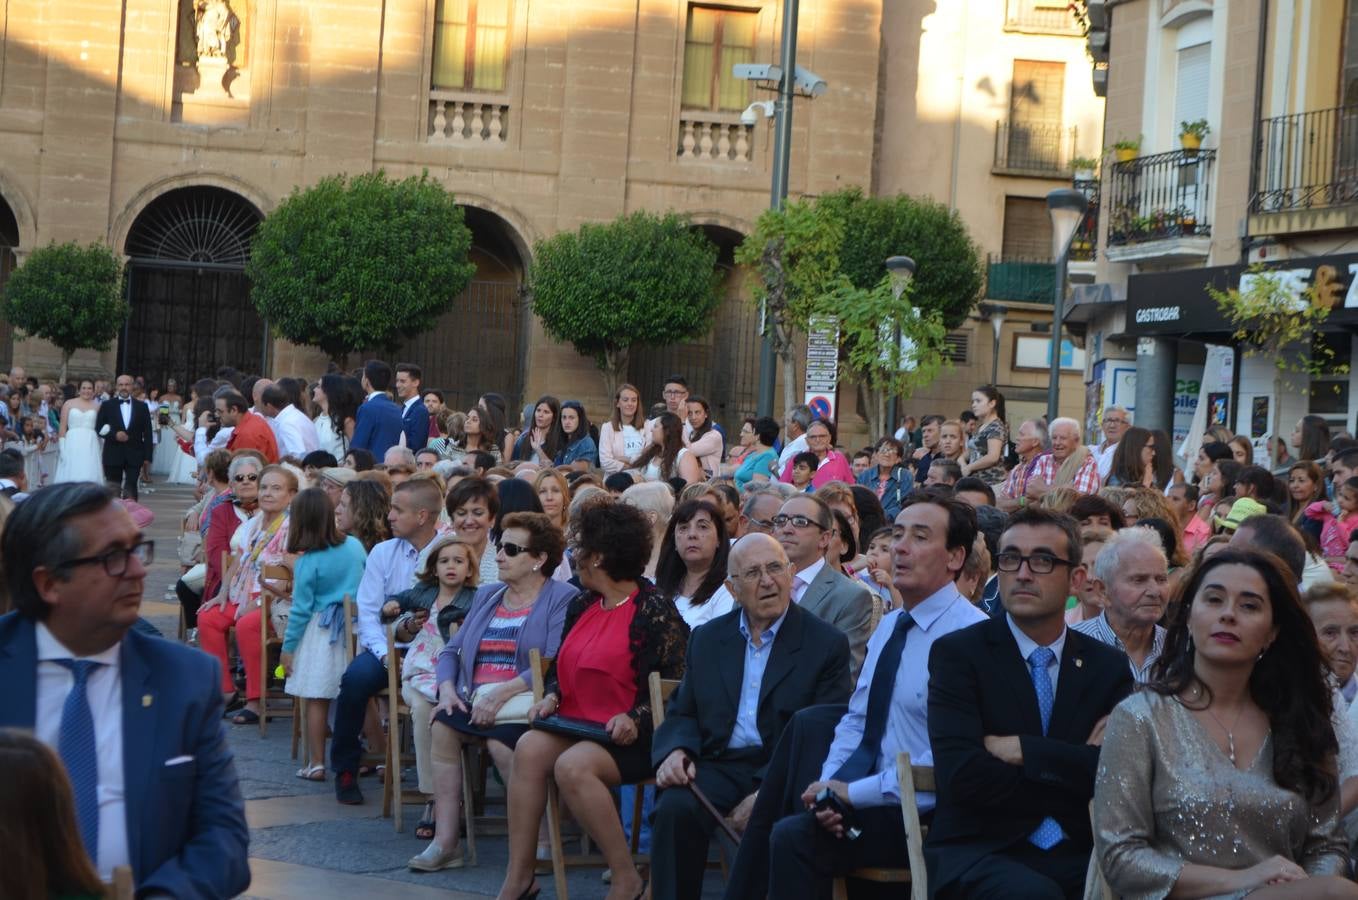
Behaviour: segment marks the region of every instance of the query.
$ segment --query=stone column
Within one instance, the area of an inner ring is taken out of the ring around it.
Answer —
[[[1177,343],[1174,339],[1142,337],[1138,340],[1134,424],[1146,429],[1161,429],[1172,434],[1174,414],[1174,399],[1177,364]]]

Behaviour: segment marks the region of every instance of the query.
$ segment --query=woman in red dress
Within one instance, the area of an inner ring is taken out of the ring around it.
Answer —
[[[548,779],[553,777],[576,819],[599,846],[612,874],[609,900],[630,900],[641,895],[644,885],[636,869],[609,789],[648,778],[654,771],[650,758],[651,726],[648,680],[652,670],[671,680],[682,676],[689,630],[674,606],[641,579],[651,553],[652,530],[642,511],[629,505],[616,503],[588,509],[581,518],[575,557],[584,590],[573,600],[567,612],[560,651],[546,675],[545,696],[530,712],[530,719],[554,714],[600,723],[610,738],[609,743],[575,740],[534,728],[517,742],[508,796],[510,859],[499,897],[505,900],[536,897],[538,890],[533,878],[537,830],[545,808]]]

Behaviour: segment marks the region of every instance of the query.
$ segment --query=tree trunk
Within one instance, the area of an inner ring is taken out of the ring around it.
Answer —
[[[604,364],[600,367],[602,372],[608,398],[612,399],[616,396],[619,386],[626,381],[630,350],[629,346],[605,352]]]
[[[60,383],[64,385],[67,381],[67,377],[69,361],[73,354],[72,351],[62,350],[62,361],[60,373]]]

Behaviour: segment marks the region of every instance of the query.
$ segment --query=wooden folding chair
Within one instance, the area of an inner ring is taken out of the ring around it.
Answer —
[[[910,884],[910,900],[928,900],[927,878],[922,851],[922,844],[925,832],[919,818],[916,795],[918,791],[936,792],[933,767],[911,766],[909,753],[901,752],[897,756],[897,770],[900,789],[900,803],[906,834],[909,868],[866,867],[852,871],[845,877],[836,878],[833,883],[833,900],[848,900],[847,878],[879,883]]]
[[[1108,884],[1099,864],[1097,851],[1093,851],[1091,855],[1086,878],[1085,888],[1083,896],[1086,900],[1116,900],[1116,895]],[[1090,807],[1091,828],[1093,825],[1093,803],[1091,800]]]
[[[277,659],[282,649],[282,638],[274,635],[271,620],[272,596],[266,591],[261,591],[261,640],[260,644],[261,666],[261,688],[259,726],[261,737],[265,736],[270,715],[277,717],[290,715],[292,719],[291,750],[292,758],[297,760],[301,733],[301,704],[299,700],[288,695],[283,688],[271,689],[269,684],[273,674],[271,660]],[[290,596],[292,583],[292,571],[288,567],[279,565],[264,565],[261,570],[261,579],[277,582]],[[271,713],[270,701],[291,701],[286,712],[275,707]]]
[[[404,767],[415,764],[413,749],[408,753],[404,750],[401,726],[402,718],[410,722],[411,710],[401,694],[401,670],[404,654],[395,644],[395,623],[385,626],[387,645],[387,661],[388,735],[383,787],[383,816],[392,816],[397,833],[403,832],[403,804],[408,803],[424,803],[427,798],[416,790],[406,790],[402,784],[401,774]]]
[[[129,866],[120,866],[113,869],[111,882],[105,883],[103,895],[106,900],[132,900],[135,896],[135,889],[132,870]]]
[[[579,857],[567,858],[564,853],[561,831],[561,808],[559,792],[554,781],[549,778],[547,805],[548,827],[551,850],[555,895],[560,900],[568,900],[569,895],[566,877],[567,868],[574,866],[603,866],[602,856],[595,854],[583,854]],[[661,679],[658,673],[652,672],[648,680],[653,730],[657,730],[664,721],[664,704],[680,683],[676,680]],[[644,787],[654,784],[654,777],[634,784],[636,788],[633,813],[633,830],[630,843],[634,860],[639,864],[649,864],[649,856],[638,854]],[[543,661],[535,649],[530,654],[530,666],[533,677],[533,693],[535,701],[540,701],[544,694],[544,677],[549,660]]]

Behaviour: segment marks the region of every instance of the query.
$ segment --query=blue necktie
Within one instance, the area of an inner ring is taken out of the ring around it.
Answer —
[[[1047,667],[1055,660],[1055,655],[1051,649],[1046,647],[1039,647],[1032,652],[1027,660],[1036,694],[1041,720],[1043,735],[1047,735],[1054,703],[1054,690]],[[1065,836],[1055,818],[1047,817],[1040,822],[1037,828],[1029,837],[1029,841],[1040,849],[1049,850],[1063,840]]]
[[[97,863],[99,820],[97,752],[93,719],[87,697],[87,680],[92,671],[103,664],[86,660],[63,659],[54,661],[72,671],[74,683],[66,699],[59,728],[58,745],[59,754],[66,768],[73,789],[78,823],[83,841],[89,857]]]
[[[859,744],[835,774],[834,780],[848,783],[865,777],[874,770],[890,710],[890,703],[908,631],[915,624],[909,614],[902,612],[876,663],[870,685],[865,717],[864,730]]]

